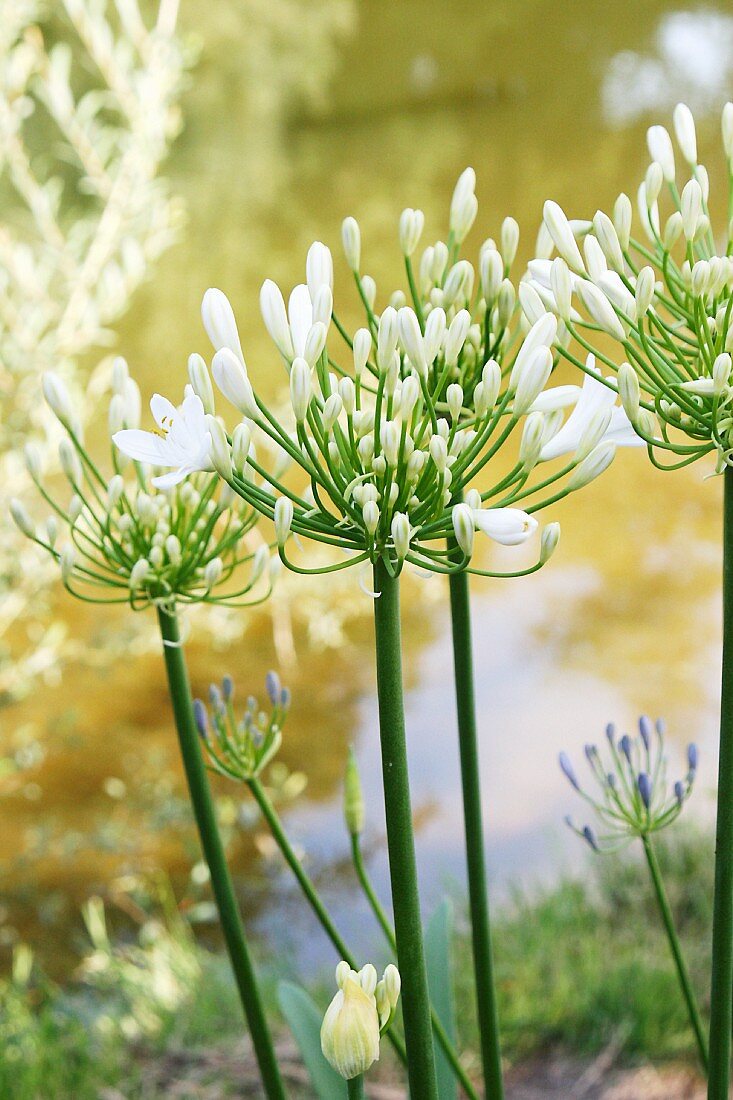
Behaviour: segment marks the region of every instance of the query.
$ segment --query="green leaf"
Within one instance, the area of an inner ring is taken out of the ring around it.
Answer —
[[[440,904],[431,918],[425,933],[425,947],[429,989],[433,1006],[451,1041],[455,1043],[455,1008],[454,1003],[451,950],[453,923],[453,905],[447,897]],[[453,1070],[437,1040],[435,1047],[438,1094],[442,1100],[457,1100],[457,1082]]]
[[[280,1008],[292,1032],[312,1082],[318,1100],[343,1100],[346,1094],[346,1084],[326,1060],[321,1050],[320,1033],[322,1014],[308,994],[300,987],[288,982],[279,982],[277,991]]]

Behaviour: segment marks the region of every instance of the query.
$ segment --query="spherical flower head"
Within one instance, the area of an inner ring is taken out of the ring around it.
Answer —
[[[36,531],[24,508],[13,511],[17,525],[58,560],[64,584],[72,594],[92,602],[128,603],[137,610],[153,603],[165,605],[207,602],[250,602],[250,593],[262,578],[267,591],[268,548],[251,545],[248,536],[259,516],[213,474],[210,424],[201,399],[190,384],[179,407],[156,394],[150,403],[156,429],[140,430],[140,393],[123,360],[116,360],[113,370],[113,386],[108,419],[112,438],[110,476],[103,475],[78,434],[60,381],[46,377],[43,391],[67,432],[59,447],[60,464],[71,491],[71,502],[55,501],[43,485],[42,469],[31,449],[28,460],[29,473],[55,512],[44,531]],[[193,358],[189,368],[199,390],[205,394],[212,387],[203,374],[201,362]],[[57,544],[62,529],[67,529],[68,545]],[[160,471],[171,464],[174,471]]]
[[[594,810],[599,829],[590,826],[576,827],[570,818],[565,819],[571,829],[597,852],[614,850],[633,837],[644,837],[669,825],[677,818],[692,790],[697,767],[698,754],[695,745],[689,745],[687,757],[687,773],[669,787],[666,779],[667,767],[664,744],[665,726],[660,718],[654,723],[645,715],[639,719],[637,736],[623,735],[617,739],[614,725],[607,725],[605,745],[585,745],[585,755],[592,782],[590,789],[584,785],[567,753],[560,753],[559,765],[568,782]]]
[[[623,409],[657,466],[675,469],[709,453],[715,454],[718,472],[733,463],[733,389],[731,385],[731,353],[733,349],[733,265],[728,224],[717,231],[711,224],[709,202],[710,179],[706,167],[699,163],[694,119],[688,108],[680,103],[673,113],[674,134],[681,157],[677,160],[669,130],[656,124],[648,130],[648,146],[652,161],[637,194],[639,232],[634,231],[632,202],[621,194],[611,215],[597,211],[591,223],[571,223],[555,202],[545,204],[545,228],[559,257],[552,262],[547,254],[529,264],[529,288],[562,319],[571,340],[559,349],[573,363],[595,347],[599,332],[613,338],[619,347],[611,360],[604,349],[604,363],[616,373],[605,381],[621,394]],[[733,105],[726,104],[722,118],[723,154],[730,210],[733,182],[730,133]]]
[[[595,385],[546,388],[567,333],[541,294],[533,292],[537,316],[528,327],[522,318],[510,272],[518,247],[518,226],[511,217],[502,224],[498,244],[489,238],[482,246],[476,267],[460,255],[460,245],[476,215],[475,176],[470,168],[461,176],[452,201],[447,239],[417,250],[425,218],[412,207],[400,219],[400,245],[405,261],[406,286],[381,299],[374,281],[361,273],[362,241],[355,219],[344,222],[343,243],[365,316],[363,326],[350,335],[339,320],[329,251],[320,241],[310,247],[305,280],[286,297],[270,279],[260,293],[263,318],[289,376],[290,416],[271,410],[248,376],[237,344],[234,317],[219,298],[206,303],[203,315],[215,346],[214,377],[224,393],[247,417],[246,449],[263,436],[295,471],[285,484],[281,475],[245,458],[240,426],[231,433],[231,458],[220,424],[207,420],[214,466],[246,503],[273,521],[280,558],[297,571],[308,572],[307,563],[292,560],[293,549],[313,540],[345,551],[348,558],[324,569],[384,563],[395,577],[408,564],[430,572],[449,573],[474,567],[475,533],[483,534],[503,546],[519,546],[536,536],[538,511],[599,476],[613,458],[617,447],[640,442],[613,388],[590,361],[584,369]],[[516,431],[521,460],[507,476],[505,462],[492,482],[489,464]],[[488,574],[517,576],[542,566],[558,542],[555,528],[541,543],[533,565]],[[487,487],[469,507],[463,506],[475,480]]]

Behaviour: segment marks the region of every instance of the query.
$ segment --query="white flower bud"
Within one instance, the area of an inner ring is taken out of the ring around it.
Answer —
[[[493,305],[504,277],[504,263],[501,255],[495,248],[485,248],[479,258],[479,270],[482,292],[489,306]]]
[[[72,425],[76,420],[71,399],[65,384],[56,373],[48,371],[42,375],[42,387],[45,400],[59,421],[66,426]]]
[[[146,558],[139,558],[136,562],[130,572],[128,584],[131,590],[135,590],[142,586],[148,577],[150,570],[150,564]]]
[[[451,418],[454,422],[458,420],[463,404],[464,393],[462,386],[456,383],[449,385],[446,394],[446,400]]]
[[[78,456],[76,450],[68,439],[62,439],[58,448],[61,467],[64,473],[72,485],[76,486],[82,480],[82,467]]]
[[[377,339],[377,365],[380,370],[386,370],[391,365],[397,345],[399,336],[399,313],[392,307],[388,306],[383,312],[379,320]]]
[[[560,317],[566,321],[570,319],[572,310],[573,277],[566,262],[563,258],[558,256],[552,262],[550,270],[550,283]]]
[[[289,536],[294,514],[293,503],[288,497],[280,496],[276,501],[274,507],[274,521],[275,533],[278,546],[283,547]]]
[[[567,491],[575,491],[587,485],[607,469],[615,456],[616,444],[611,441],[607,441],[599,444],[572,472],[566,484]]]
[[[213,387],[205,361],[200,355],[194,353],[189,356],[188,363],[188,372],[191,385],[195,394],[199,397],[206,413],[213,415],[215,411]]]
[[[664,181],[664,174],[661,165],[654,161],[648,167],[645,177],[645,188],[646,202],[648,207],[652,207],[657,203]]]
[[[116,507],[124,492],[124,481],[121,475],[116,475],[108,481],[107,490],[107,502],[108,508],[112,509]]]
[[[165,549],[170,562],[173,564],[179,564],[181,559],[181,546],[180,541],[176,535],[170,533],[165,540]]]
[[[321,1029],[321,1046],[325,1058],[342,1078],[349,1080],[364,1074],[379,1057],[380,1024],[374,996],[363,989],[358,977],[350,968],[345,972],[346,964],[342,964],[337,972],[337,981],[339,988],[325,1015]]]
[[[360,377],[370,356],[372,348],[372,338],[368,329],[364,328],[360,328],[354,333],[353,346],[354,367],[356,378]]]
[[[26,468],[29,474],[34,481],[39,481],[42,475],[43,466],[41,449],[32,443],[27,443],[24,448],[24,456]]]
[[[201,311],[204,327],[215,351],[228,347],[244,365],[244,358],[234,312],[228,299],[222,291],[215,288],[210,288],[205,292],[202,302]]]
[[[425,324],[424,343],[426,357],[428,364],[432,364],[441,348],[446,334],[446,315],[444,309],[437,307],[432,309],[428,316]]]
[[[585,273],[583,261],[580,251],[567,218],[560,206],[552,200],[547,200],[544,205],[544,222],[552,238],[558,253],[568,264],[571,269],[579,273]]]
[[[531,282],[524,280],[519,284],[519,299],[522,310],[530,325],[536,323],[547,311],[546,307],[538,291]]]
[[[730,353],[722,353],[716,357],[713,366],[712,376],[714,385],[714,392],[718,394],[722,393],[729,383],[731,373],[732,359]]]
[[[635,290],[635,320],[639,321],[647,313],[654,298],[656,289],[655,280],[655,272],[651,266],[647,266],[641,269],[637,278]]]
[[[504,327],[508,325],[513,313],[516,302],[516,293],[513,285],[509,279],[505,279],[501,285],[497,301],[497,317],[499,326]]]
[[[620,365],[618,372],[618,391],[622,406],[632,424],[637,420],[640,407],[640,386],[637,373],[629,363],[625,362]]]
[[[72,577],[76,561],[76,552],[72,545],[67,545],[61,552],[59,561],[62,581],[64,584],[68,584]]]
[[[595,284],[583,280],[578,282],[577,287],[578,295],[594,321],[606,332],[610,335],[621,341],[625,340],[626,334],[622,324],[607,297]]]
[[[370,309],[373,311],[376,299],[377,288],[375,280],[370,275],[364,275],[360,280],[360,282],[363,294]]]
[[[219,420],[211,415],[206,415],[206,426],[211,439],[210,454],[212,464],[217,473],[226,481],[230,481],[233,473],[231,449],[223,426]],[[225,352],[229,349],[221,349]]]
[[[215,557],[208,562],[204,569],[204,584],[207,591],[214,588],[221,578],[223,571],[223,564],[221,558]]]
[[[365,528],[369,535],[373,537],[378,527],[380,518],[380,511],[378,506],[374,500],[366,500],[362,507],[362,514]]]
[[[400,427],[398,423],[394,421],[386,421],[381,425],[380,432],[380,443],[382,452],[387,463],[392,467],[396,466],[399,458],[400,444]]]
[[[297,357],[293,360],[290,375],[290,400],[297,423],[302,423],[306,418],[312,394],[311,368],[305,359]]]
[[[474,170],[470,167],[465,169],[459,178],[454,191],[450,208],[449,224],[451,232],[457,244],[461,244],[467,235],[476,217],[478,205],[475,193],[476,176]]]
[[[259,417],[259,411],[251,384],[248,377],[246,369],[240,359],[233,353],[229,347],[223,347],[215,353],[212,362],[212,373],[217,386],[225,397],[242,413],[252,418]]]
[[[441,473],[446,469],[448,455],[448,451],[446,441],[442,436],[436,434],[431,437],[429,445],[429,452],[436,466]]]
[[[545,526],[541,534],[540,557],[540,562],[544,565],[554,553],[559,542],[561,531],[559,522],[551,522]]]
[[[353,217],[347,217],[342,224],[342,241],[344,253],[349,267],[354,273],[358,273],[360,264],[360,251],[361,247],[360,232],[358,224]]]
[[[396,555],[399,561],[403,561],[408,553],[410,546],[410,526],[408,517],[403,513],[394,513],[391,524],[391,533]]]
[[[333,293],[329,286],[324,284],[317,291],[313,305],[313,324],[320,323],[324,325],[327,330],[332,318],[333,306]]]
[[[482,531],[495,541],[502,545],[511,546],[521,545],[536,531],[538,524],[535,518],[522,510],[515,508],[494,508],[484,509],[480,508],[472,512],[475,528]]]
[[[514,261],[518,249],[520,234],[519,226],[516,220],[511,217],[506,217],[502,223],[500,235],[500,249],[505,264],[508,269]]]
[[[68,516],[70,524],[73,526],[83,511],[84,505],[83,501],[78,494],[74,494],[70,502],[68,510]]]
[[[422,211],[408,208],[402,212],[399,224],[399,238],[401,250],[406,257],[411,257],[418,245],[424,226],[424,215]]]
[[[483,368],[481,381],[484,387],[484,400],[486,404],[486,411],[494,408],[500,391],[502,378],[501,369],[498,363],[492,359],[487,362]]]
[[[263,283],[260,293],[260,307],[265,325],[270,336],[282,355],[289,361],[293,358],[294,352],[291,333],[284,301],[282,294],[279,288],[273,281],[268,279]]]
[[[675,162],[674,153],[670,136],[666,128],[660,125],[654,125],[647,130],[647,144],[652,161],[658,162],[662,169],[666,182],[674,182],[675,176]]]
[[[420,397],[421,392],[418,378],[413,373],[405,378],[402,384],[400,407],[401,415],[404,421],[408,421]]]
[[[321,355],[325,347],[327,334],[325,325],[321,322],[317,322],[310,327],[307,335],[304,348],[303,357],[310,366],[313,367]]]
[[[232,460],[234,468],[239,474],[243,474],[249,458],[252,440],[250,427],[246,422],[242,422],[235,427],[232,436]]]
[[[591,280],[597,283],[608,271],[608,266],[605,255],[597,239],[591,233],[584,238],[583,249],[587,270]]]
[[[730,166],[733,161],[733,102],[727,102],[723,108],[721,122],[722,137],[725,154]]]
[[[697,180],[692,179],[684,186],[680,199],[680,210],[682,221],[682,227],[686,240],[692,241],[696,234],[698,222],[702,212],[702,190]]]
[[[512,372],[512,377],[515,388],[513,406],[513,412],[515,416],[523,415],[530,407],[544,387],[551,373],[553,362],[552,353],[548,347],[539,347],[532,352],[529,358],[525,358],[522,363],[522,368],[518,371],[516,365]]]
[[[311,301],[314,306],[319,293],[324,286],[332,291],[333,285],[333,262],[330,250],[327,246],[320,242],[316,241],[309,248],[306,260],[306,281]]]
[[[343,402],[341,396],[337,393],[333,393],[326,401],[323,409],[322,418],[324,429],[329,433],[340,416],[343,407]]]
[[[544,440],[545,430],[545,415],[541,412],[536,411],[530,413],[525,423],[519,450],[519,460],[525,471],[532,469],[537,463]]]
[[[398,318],[400,339],[405,352],[416,371],[423,377],[427,376],[428,366],[425,351],[424,341],[416,314],[410,307],[404,307],[399,311]]]
[[[573,457],[576,463],[582,462],[602,440],[609,426],[613,408],[606,407],[597,410],[591,415],[581,434]]]
[[[471,316],[468,310],[462,309],[456,313],[448,329],[445,345],[444,356],[446,365],[453,366],[457,364],[459,356],[471,328]]]
[[[599,210],[594,216],[593,221],[594,231],[608,263],[618,274],[623,274],[625,269],[624,259],[618,235],[611,219],[603,212]]]
[[[620,193],[616,200],[613,211],[613,224],[619,239],[619,242],[623,251],[628,250],[633,216],[633,210],[631,201],[625,193]]]
[[[13,520],[22,534],[29,538],[35,538],[35,530],[29,514],[20,500],[16,498],[12,498],[10,502],[10,512]]]
[[[693,166],[697,164],[697,146],[695,124],[691,111],[684,103],[678,103],[673,112],[673,120],[676,138],[682,154],[688,165]]]
[[[353,416],[355,411],[355,402],[356,398],[354,381],[351,378],[346,377],[339,379],[338,387],[338,391],[342,401],[344,410],[348,416]]]
[[[467,301],[471,296],[473,288],[474,272],[472,265],[466,260],[460,260],[452,267],[447,276],[443,288],[443,298],[446,306],[461,301]]]
[[[465,503],[459,503],[453,507],[451,515],[456,541],[464,554],[468,558],[472,556],[475,531],[471,508]]]

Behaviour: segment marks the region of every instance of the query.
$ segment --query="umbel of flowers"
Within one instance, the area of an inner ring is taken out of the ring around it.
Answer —
[[[624,407],[655,465],[672,470],[714,453],[718,472],[724,473],[724,628],[711,1001],[709,1099],[722,1100],[728,1096],[733,1024],[733,789],[733,393],[731,374],[733,339],[733,103],[727,103],[721,112],[724,192],[718,199],[726,212],[720,225],[715,228],[709,172],[699,160],[695,122],[689,108],[679,103],[673,117],[679,159],[667,129],[652,125],[647,134],[651,163],[637,193],[639,232],[634,232],[632,201],[620,194],[610,216],[598,210],[590,222],[571,224],[556,202],[546,202],[542,239],[545,256],[531,263],[524,308],[547,308],[562,319],[573,342],[560,351],[580,367],[586,352],[593,352],[614,374],[605,384],[619,392]],[[616,352],[605,353],[611,337]]]
[[[220,290],[207,291],[202,308],[204,324],[215,350],[211,367],[215,382],[243,418],[230,433],[213,414],[205,419],[211,449],[202,452],[194,438],[165,459],[177,478],[211,465],[249,506],[273,520],[280,555],[286,566],[303,573],[363,566],[373,570],[378,687],[389,848],[411,1086],[417,1095],[434,1097],[435,1083],[410,810],[402,703],[398,577],[406,564],[455,577],[465,572],[519,576],[540,567],[554,550],[560,530],[555,523],[544,528],[534,564],[502,573],[481,571],[471,561],[477,532],[507,546],[521,545],[538,529],[534,513],[595,479],[613,460],[617,442],[638,442],[624,414],[595,374],[585,387],[546,387],[557,358],[556,343],[567,338],[555,317],[544,310],[531,326],[521,326],[508,270],[516,250],[517,228],[509,219],[502,230],[503,255],[489,240],[481,250],[479,287],[472,265],[457,254],[475,216],[474,174],[469,168],[460,179],[452,203],[449,239],[427,247],[415,276],[411,259],[422,231],[422,214],[406,210],[399,224],[409,298],[399,290],[378,308],[374,282],[360,272],[360,232],[353,218],[343,224],[345,252],[365,314],[365,326],[349,334],[334,309],[332,257],[325,245],[316,242],[307,253],[305,282],[291,291],[287,307],[278,286],[266,280],[261,293],[261,312],[289,376],[290,415],[274,412],[250,381],[232,307]],[[345,552],[345,558],[313,571],[292,557],[290,535],[319,541]],[[281,471],[265,470],[255,449],[261,435],[284,457]],[[516,453],[509,466],[492,462],[516,431]],[[133,454],[146,442],[120,438],[117,445]],[[566,422],[563,410],[578,403]],[[285,461],[295,468],[293,477],[285,473]]]
[[[41,496],[52,510],[44,526],[37,530],[21,501],[12,502],[12,513],[21,530],[57,559],[65,587],[73,595],[88,602],[127,603],[136,611],[152,604],[170,608],[195,603],[249,603],[266,597],[269,590],[268,547],[248,551],[246,537],[260,517],[203,465],[196,477],[184,483],[181,476],[154,472],[172,454],[178,455],[179,439],[196,439],[200,449],[209,451],[202,400],[190,388],[179,411],[160,395],[153,396],[151,409],[159,434],[139,432],[140,393],[123,360],[116,360],[113,375],[113,392],[109,407],[109,427],[114,437],[136,455],[135,467],[116,445],[111,448],[111,472],[103,474],[83,442],[81,423],[65,385],[57,375],[44,375],[44,396],[65,431],[59,446],[59,463],[68,488],[62,498],[48,486],[37,449],[31,444],[26,449],[26,464]],[[134,447],[139,436],[144,436],[145,446]]]
[[[250,553],[245,538],[260,517],[215,476],[208,460],[210,438],[206,429],[205,401],[213,403],[210,381],[195,356],[189,363],[192,380],[179,410],[157,394],[150,405],[157,427],[154,433],[139,431],[140,394],[123,361],[115,363],[108,424],[117,445],[112,447],[111,472],[103,475],[83,442],[80,416],[62,380],[51,373],[43,376],[44,395],[66,433],[59,446],[60,465],[69,487],[65,496],[57,499],[47,487],[36,450],[27,450],[27,466],[51,513],[43,529],[37,529],[21,501],[12,501],[11,512],[20,529],[57,559],[66,590],[86,602],[106,604],[127,603],[134,609],[156,608],[178,737],[191,799],[227,945],[267,1095],[272,1100],[284,1100],[285,1094],[223,848],[196,727],[178,619],[178,608],[195,603],[253,604],[269,595],[268,547]],[[178,469],[174,475],[160,470],[172,460]],[[185,466],[189,453],[196,460]]]

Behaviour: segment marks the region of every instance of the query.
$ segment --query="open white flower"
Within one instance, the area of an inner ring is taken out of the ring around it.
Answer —
[[[113,434],[113,441],[121,452],[134,460],[161,467],[172,467],[171,472],[152,478],[152,484],[161,489],[171,488],[196,471],[213,471],[211,456],[211,439],[202,402],[190,386],[186,386],[183,403],[177,408],[166,398],[156,393],[152,398],[149,406],[157,426],[157,430],[123,429]]]
[[[474,509],[473,514],[473,521],[476,529],[481,531],[500,544],[507,546],[515,546],[524,543],[536,530],[539,522],[531,515],[518,508],[495,508],[493,509]]]
[[[612,409],[608,426],[599,442],[613,442],[620,446],[646,446],[645,441],[637,435],[624,409],[615,405],[617,393],[599,380],[594,355],[589,355],[586,364],[587,372],[576,405],[562,428],[544,444],[540,453],[540,461],[546,461],[576,451],[585,431],[592,419],[606,409]],[[542,396],[547,398],[552,389]]]

